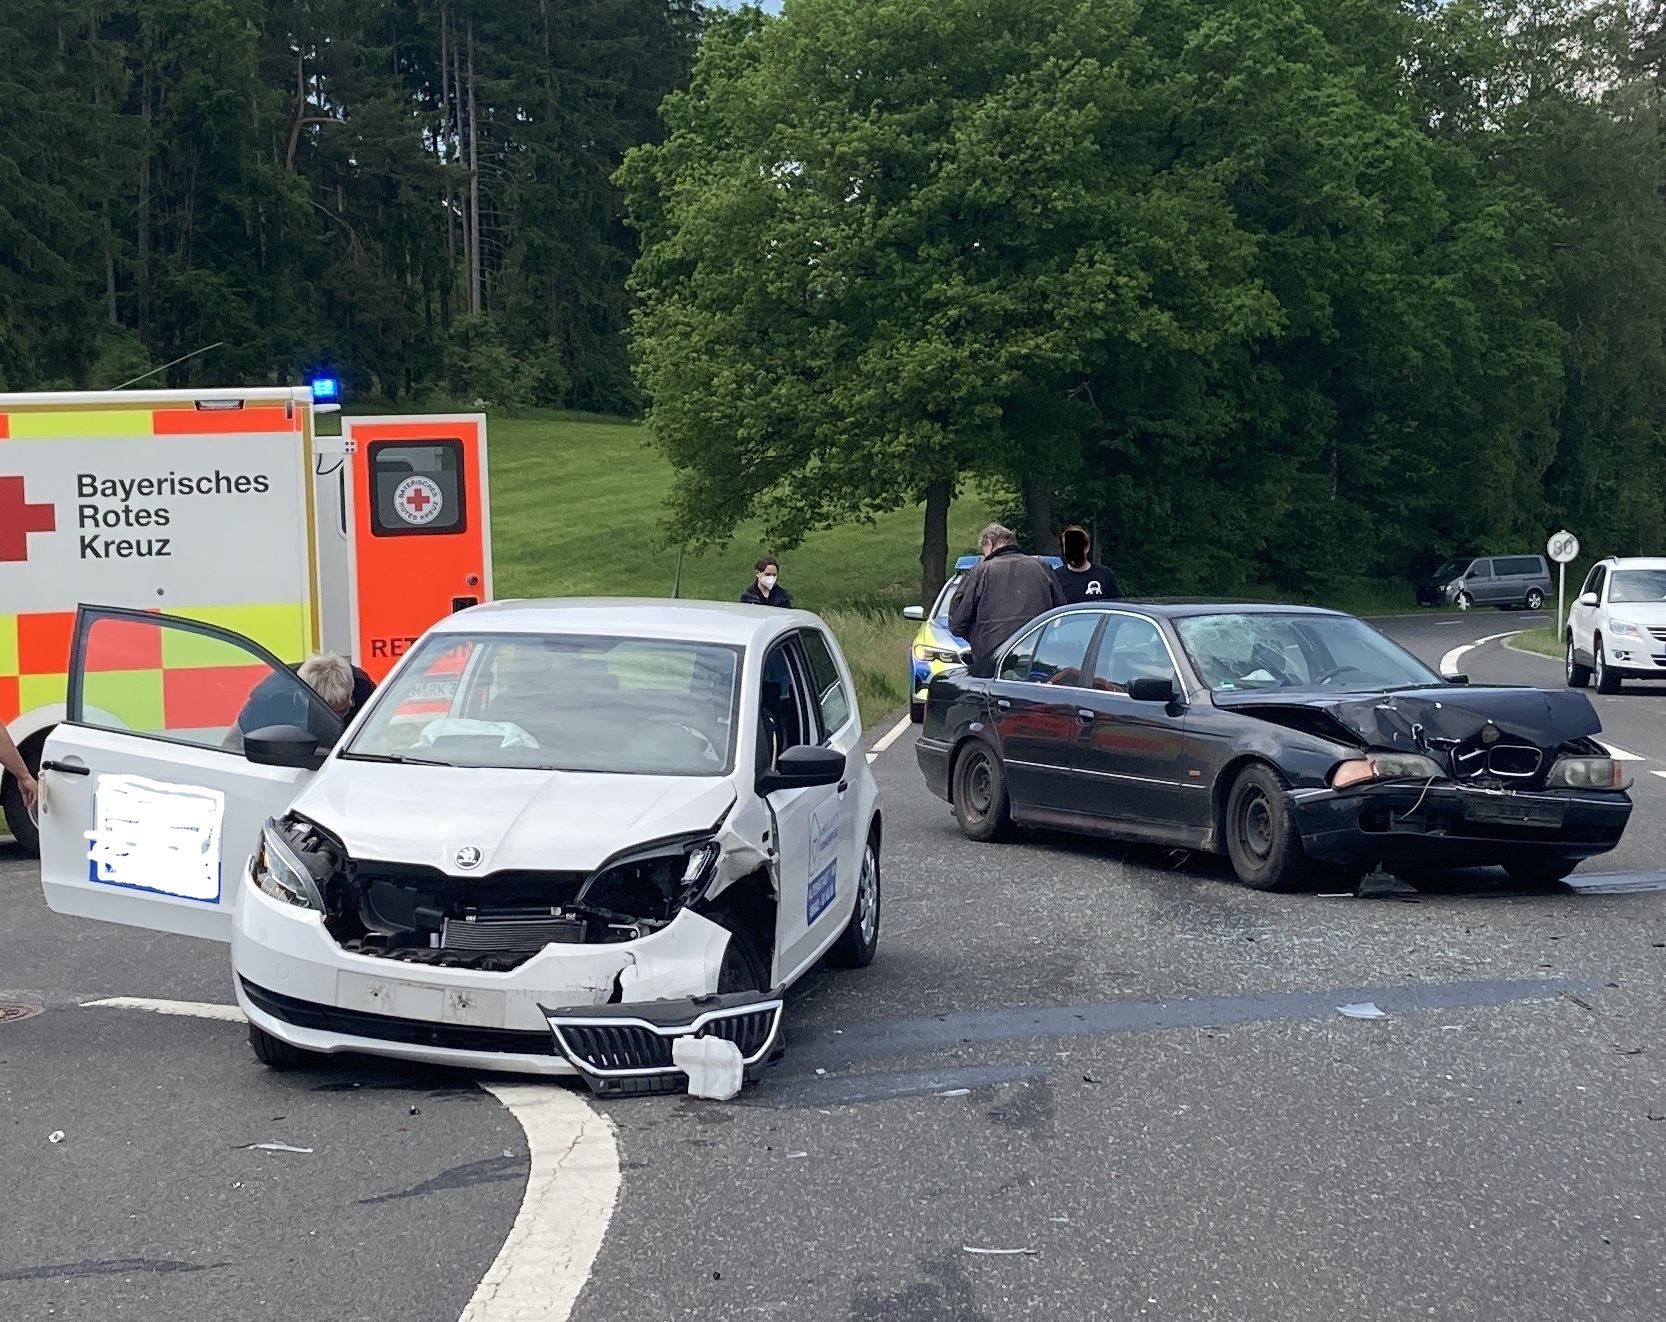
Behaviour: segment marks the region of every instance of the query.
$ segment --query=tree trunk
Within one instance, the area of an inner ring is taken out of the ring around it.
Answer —
[[[928,612],[948,578],[948,518],[954,485],[951,479],[940,479],[929,483],[926,489],[922,544],[920,559],[922,573],[920,602]]]
[[[297,55],[295,116],[288,142],[285,161],[285,172],[293,175],[300,136],[307,121],[306,113],[307,103],[304,58],[304,51],[300,45],[300,38],[297,34]]]
[[[1058,532],[1054,522],[1051,485],[1043,478],[1027,478],[1023,485],[1026,521],[1034,554],[1053,554]]]
[[[451,109],[448,27],[449,23],[448,8],[442,6],[440,33],[440,131],[438,139],[438,148],[445,175],[446,246],[448,259],[454,264],[456,256],[454,205],[450,168],[452,164]]]
[[[468,26],[468,83],[467,87],[470,185],[470,211],[469,222],[471,235],[470,250],[471,263],[469,293],[470,312],[478,315],[483,309],[479,184],[478,139],[476,116],[475,44],[471,16]]]
[[[151,89],[150,44],[147,37],[142,53],[143,69],[141,77],[141,120],[144,125],[136,224],[136,259],[134,273],[137,329],[143,336],[149,329],[150,284],[151,213],[152,209],[151,164],[154,147],[150,137],[151,117]]]

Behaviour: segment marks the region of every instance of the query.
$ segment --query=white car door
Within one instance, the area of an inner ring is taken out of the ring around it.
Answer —
[[[776,934],[776,977],[780,983],[795,981],[842,929],[853,909],[856,877],[848,855],[848,832],[841,803],[848,790],[848,779],[837,784],[775,790],[767,796],[775,825],[780,890]],[[766,658],[763,670],[760,770],[767,770],[787,748],[820,743],[820,722],[801,646],[794,637],[777,644]]]
[[[229,942],[235,892],[265,820],[282,813],[322,758],[293,748],[285,756],[306,765],[258,765],[243,748],[242,732],[282,725],[302,725],[326,750],[342,730],[340,721],[297,676],[269,652],[239,635],[194,621],[128,610],[85,608],[78,611],[69,665],[66,721],[54,729],[43,750],[39,825],[42,885],[48,906],[56,912]]]
[[[1590,663],[1593,659],[1593,641],[1599,605],[1584,603],[1587,595],[1594,595],[1600,603],[1607,571],[1604,565],[1594,567],[1569,609],[1568,629],[1573,641],[1575,651],[1582,663]]]

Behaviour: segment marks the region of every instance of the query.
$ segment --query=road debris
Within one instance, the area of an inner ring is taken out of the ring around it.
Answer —
[[[48,1143],[55,1145],[60,1144],[65,1141],[66,1136],[65,1132],[61,1130],[54,1130],[48,1136]]]
[[[968,1088],[955,1088],[939,1092],[937,1095],[944,1098],[952,1098],[966,1096],[970,1095],[971,1090]]]
[[[1386,872],[1376,871],[1361,879],[1355,892],[1358,898],[1415,899],[1420,894],[1415,887],[1400,878]]]
[[[1635,1056],[1643,1054],[1647,1048],[1642,1046],[1630,1047],[1623,1047],[1616,1045],[1613,1049],[1615,1053],[1624,1056]]]
[[[807,1151],[793,1151],[785,1154],[785,1159],[790,1160],[805,1159],[809,1155]]]
[[[963,1246],[963,1251],[969,1254],[987,1256],[1035,1256],[1039,1255],[1039,1250],[1032,1248],[1003,1248]]]
[[[240,1145],[236,1145],[239,1150],[252,1150],[298,1154],[312,1154],[315,1149],[308,1147],[301,1147],[277,1141],[267,1141]]]
[[[1337,1007],[1338,1012],[1345,1017],[1353,1019],[1368,1020],[1384,1019],[1389,1016],[1372,1001],[1362,1003],[1352,1003]]]
[[[1589,1013],[1595,1014],[1596,1012],[1592,1004],[1572,992],[1566,991],[1561,991],[1561,996]]]
[[[673,1064],[688,1075],[688,1095],[713,1100],[729,1100],[739,1094],[745,1081],[745,1059],[738,1045],[726,1039],[708,1035],[699,1037],[677,1037],[672,1044]]]
[[[419,1116],[421,1112],[419,1107],[413,1105],[409,1107],[408,1115],[412,1116]]]

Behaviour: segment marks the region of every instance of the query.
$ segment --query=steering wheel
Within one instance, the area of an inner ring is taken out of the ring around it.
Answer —
[[[1351,673],[1369,676],[1370,672],[1365,671],[1358,667],[1346,665],[1336,667],[1315,677],[1312,682],[1318,685],[1323,685],[1334,679],[1346,674]]]
[[[627,751],[635,747],[644,736],[658,729],[674,730],[695,741],[696,749],[700,757],[714,765],[720,764],[722,759],[713,743],[705,733],[676,716],[660,715],[650,717],[638,725],[627,741],[626,747]]]

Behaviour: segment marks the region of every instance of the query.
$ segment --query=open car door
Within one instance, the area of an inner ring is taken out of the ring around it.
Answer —
[[[125,609],[82,607],[77,614],[68,676],[67,717],[46,740],[41,769],[40,845],[42,882],[47,904],[56,912],[229,942],[235,892],[266,818],[280,815],[314,772],[308,767],[256,765],[244,751],[242,733],[284,725],[305,727],[326,751],[341,733],[341,721],[293,671],[261,647],[240,635],[195,621]]]

